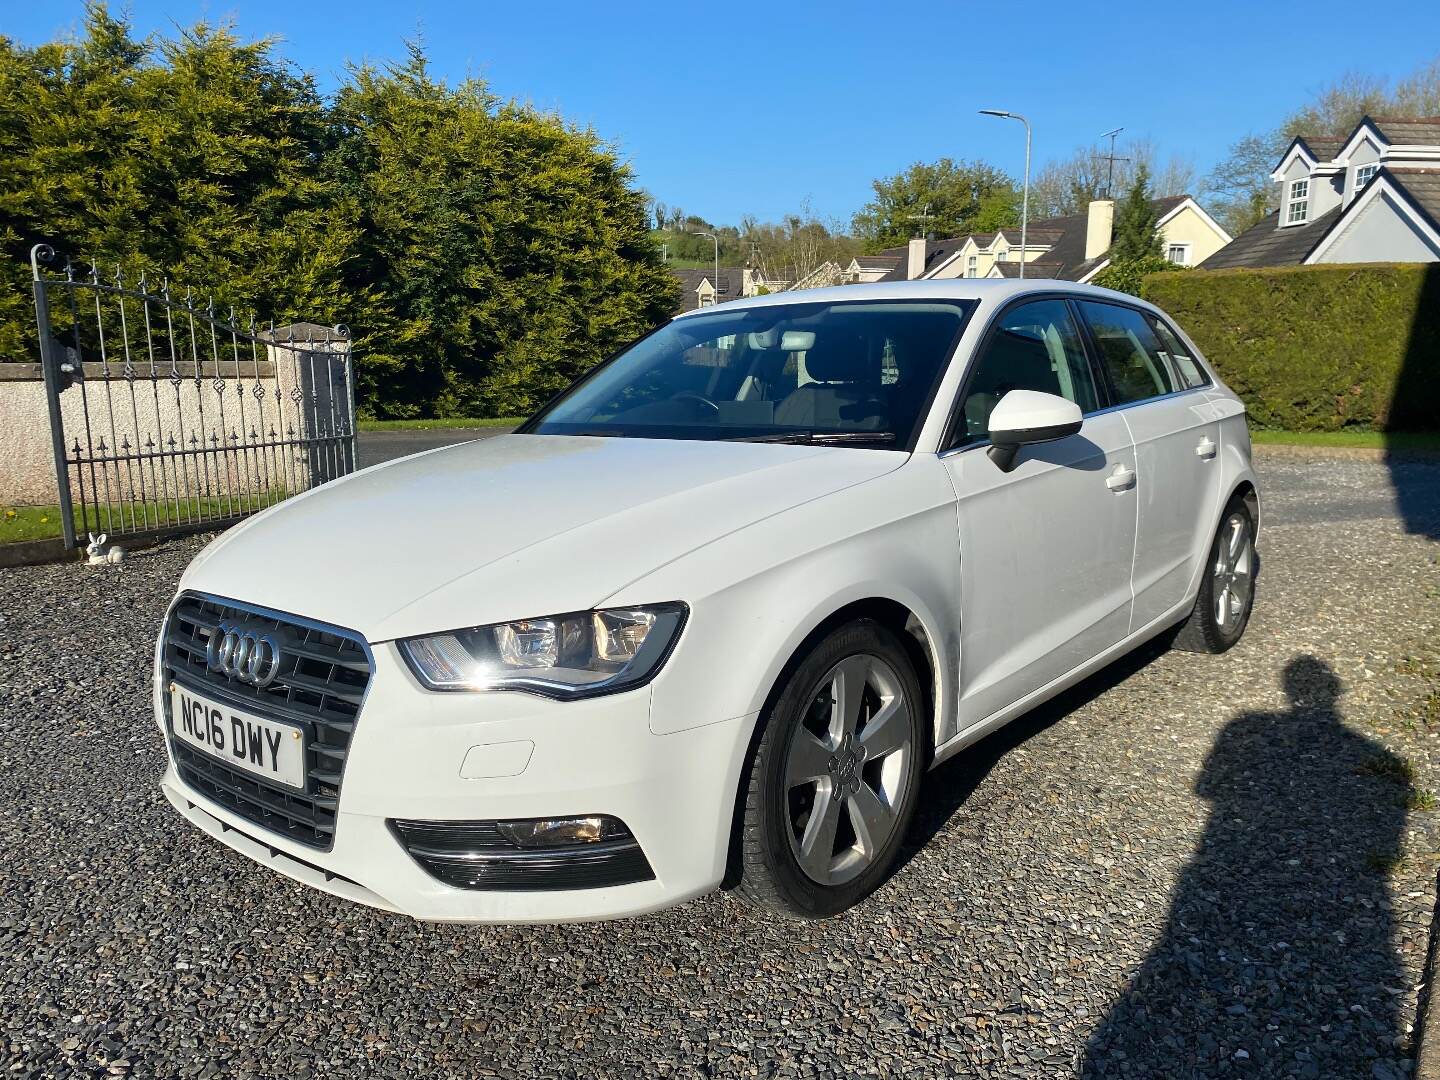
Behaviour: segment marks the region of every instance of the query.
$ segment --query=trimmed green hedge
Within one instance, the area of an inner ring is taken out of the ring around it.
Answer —
[[[1247,403],[1252,421],[1260,427],[1307,431],[1363,430],[1440,431],[1440,264],[1362,264],[1151,274],[1143,280],[1142,295],[1171,314],[1190,335],[1225,380]]]

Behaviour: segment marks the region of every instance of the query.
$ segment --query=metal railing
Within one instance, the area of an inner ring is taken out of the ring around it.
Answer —
[[[260,330],[253,317],[242,325],[233,308],[223,312],[191,290],[177,297],[163,279],[156,288],[141,271],[130,286],[121,267],[105,279],[95,264],[84,274],[68,261],[54,272],[55,252],[45,244],[31,250],[35,307],[65,547],[75,549],[84,533],[163,534],[224,525],[355,469],[355,411],[350,337],[346,328],[301,324]]]

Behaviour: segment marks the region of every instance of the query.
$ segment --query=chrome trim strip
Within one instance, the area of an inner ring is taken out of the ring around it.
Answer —
[[[561,859],[579,859],[606,857],[640,850],[639,841],[631,840],[605,841],[559,847],[527,849],[478,849],[450,851],[417,845],[406,846],[406,850],[413,856],[441,862],[461,864],[507,863],[515,864],[539,863]]]
[[[1162,401],[1167,401],[1191,395],[1213,390],[1213,385],[1208,384],[1203,386],[1189,388],[1147,398],[1112,406],[1086,413],[1082,416],[1084,420]],[[951,448],[940,452],[936,457],[943,459],[965,452],[990,446],[992,440],[986,439]]]
[[[294,623],[308,628],[349,638],[360,645],[372,667],[373,674],[374,656],[367,638],[355,630],[296,614],[194,589],[186,589],[177,594],[176,603],[188,596],[201,598],[212,602],[240,608],[256,615]],[[167,623],[173,611],[173,604],[171,612],[167,614]]]

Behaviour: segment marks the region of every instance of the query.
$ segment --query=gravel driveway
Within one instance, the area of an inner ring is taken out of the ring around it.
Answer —
[[[437,1076],[836,1075],[1404,1077],[1440,836],[1428,789],[1440,786],[1440,564],[1440,466],[1266,457],[1262,581],[1257,614],[1242,645],[1221,659],[1145,650],[974,748],[932,775],[906,861],[892,881],[856,911],[824,924],[776,924],[719,894],[655,916],[603,925],[526,928],[433,927],[347,904],[265,872],[181,822],[156,790],[164,755],[147,706],[151,640],[178,574],[201,541],[179,541],[141,553],[117,571],[58,565],[0,572],[0,1051],[9,1075]]]

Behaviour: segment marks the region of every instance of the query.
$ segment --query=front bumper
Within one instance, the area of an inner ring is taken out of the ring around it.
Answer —
[[[658,910],[714,889],[724,876],[733,804],[753,717],[721,719],[672,734],[655,735],[650,728],[650,688],[590,700],[557,702],[518,692],[439,694],[418,687],[393,644],[373,645],[374,671],[366,701],[356,726],[340,792],[333,848],[325,852],[294,842],[212,802],[180,780],[172,757],[161,787],[180,814],[228,846],[296,880],[342,897],[430,922],[553,922],[606,919]],[[654,879],[613,886],[539,891],[464,889],[442,884],[403,849],[389,821],[467,821],[600,814],[616,817],[629,828],[654,873]],[[167,721],[158,685],[154,706],[163,731]]]

